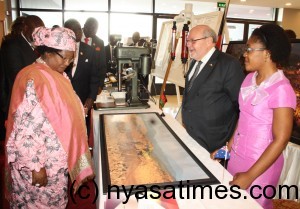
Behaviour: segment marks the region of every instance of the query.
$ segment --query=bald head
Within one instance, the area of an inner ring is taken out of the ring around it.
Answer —
[[[87,19],[84,25],[83,31],[86,37],[92,37],[96,35],[98,28],[98,22],[95,18],[91,17]]]
[[[138,32],[134,32],[132,36],[132,40],[134,43],[135,45],[140,39],[140,33]]]
[[[202,33],[204,35],[202,36],[208,37],[212,37],[213,44],[214,43],[218,42],[217,41],[217,36],[214,30],[207,25],[199,25],[195,26],[195,27],[191,29],[191,31],[194,30],[198,32],[198,33]]]
[[[215,31],[208,26],[206,25],[198,25],[196,26],[190,30],[187,40],[187,46],[189,50],[190,57],[198,61],[199,61],[216,45],[217,37]]]

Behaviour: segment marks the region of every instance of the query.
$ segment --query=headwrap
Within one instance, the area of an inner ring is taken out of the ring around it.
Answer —
[[[33,39],[33,45],[38,46],[45,46],[61,50],[75,51],[76,42],[75,33],[71,30],[67,28],[59,27],[49,28],[43,27],[39,27],[34,30],[34,31],[32,35]]]

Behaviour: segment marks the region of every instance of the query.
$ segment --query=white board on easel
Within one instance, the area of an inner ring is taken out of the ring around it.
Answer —
[[[170,57],[172,32],[173,21],[165,21],[162,25],[155,56],[154,61],[155,59],[155,69],[152,69],[151,75],[164,79]],[[176,49],[176,55],[175,59],[172,64],[169,75],[167,81],[172,83],[178,86],[185,87],[185,80],[184,76],[186,72],[184,72],[184,67],[181,61],[181,50],[182,42],[180,37]],[[223,11],[218,11],[209,13],[198,15],[193,15],[189,29],[197,25],[203,24],[208,25],[215,31],[217,35],[222,21]],[[177,33],[181,33],[183,26],[184,22],[176,22],[177,29]]]

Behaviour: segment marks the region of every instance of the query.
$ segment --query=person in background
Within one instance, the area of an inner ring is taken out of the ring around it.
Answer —
[[[86,20],[86,21],[83,28],[83,34],[81,40],[85,43],[91,46],[95,49],[98,63],[97,64],[99,67],[100,79],[99,94],[104,86],[104,82],[106,75],[106,68],[107,70],[106,63],[106,58],[103,40],[99,38],[96,34],[98,30],[98,22],[95,18],[91,17]]]
[[[82,35],[82,31],[80,23],[75,19],[69,19],[64,23],[64,27],[71,29],[75,33],[76,37],[76,47],[74,63],[67,67],[66,72],[71,81],[73,87],[80,99],[85,108],[87,119],[86,117],[86,122],[88,133],[90,129],[90,111],[93,106],[93,104],[96,99],[97,94],[100,83],[100,75],[97,63],[97,59],[95,50],[90,46],[82,42],[81,41]]]
[[[130,46],[144,46],[144,45],[146,41],[145,39],[141,39],[140,34],[139,32],[134,32],[132,36],[132,41],[134,42],[129,45]]]
[[[5,73],[4,66],[6,61],[1,58],[5,56],[1,56],[1,49],[0,52],[0,90],[1,88],[0,95],[0,140],[4,140],[5,138],[5,126],[4,124],[7,116],[9,97],[8,99],[9,94],[9,90],[8,79],[7,75]],[[21,33],[24,25],[24,21],[25,17],[23,16],[18,16],[12,24],[10,33],[3,37],[1,45],[2,49],[4,49],[8,46],[5,45],[9,45],[9,42],[14,41],[16,37],[18,37]]]
[[[116,73],[116,60],[114,58],[113,52],[116,45],[118,41],[115,36],[116,35],[110,35],[109,38],[109,44],[106,46],[105,47],[106,58],[107,72],[109,72],[115,75]]]
[[[34,46],[32,44],[32,37],[31,35],[34,29],[44,25],[43,21],[37,16],[33,15],[28,15],[24,20],[24,24],[21,33],[14,35],[13,41],[9,41],[5,43],[1,46],[1,68],[3,68],[3,72],[8,86],[7,93],[6,107],[5,111],[7,115],[12,87],[16,76],[19,71],[26,66],[33,63],[39,56],[34,50]]]
[[[66,208],[68,197],[68,173],[76,191],[82,183],[94,177],[91,155],[87,143],[87,133],[85,127],[84,111],[81,103],[64,71],[69,64],[73,61],[76,42],[74,34],[71,30],[59,27],[55,28],[38,27],[33,33],[33,43],[41,55],[34,63],[22,69],[18,74],[14,83],[8,117],[6,141],[6,166],[5,171],[8,177],[6,185],[10,186],[6,192],[6,197],[10,198],[10,208]]]
[[[218,50],[215,48],[217,39],[215,31],[206,25],[198,25],[190,30],[187,40],[187,45],[191,59],[192,59],[189,70],[186,77],[182,105],[182,115],[183,123],[188,133],[192,137],[203,147],[210,153],[224,146],[233,134],[238,117],[239,110],[238,103],[238,93],[242,82],[244,78],[244,74],[240,62],[235,58]]]
[[[1,46],[5,40],[6,41],[12,38],[15,38],[20,35],[24,27],[24,24],[26,16],[20,16],[16,18],[13,22],[11,26],[11,28],[10,33],[4,36],[2,42]]]
[[[296,39],[296,33],[292,30],[291,29],[288,29],[284,30],[284,31],[290,40],[291,39]]]
[[[267,197],[273,195],[273,189],[265,189],[265,186],[276,188],[283,166],[283,157],[282,153],[286,146],[290,138],[293,124],[293,113],[296,106],[296,95],[289,81],[278,67],[286,64],[291,50],[291,46],[289,40],[284,31],[280,26],[273,24],[266,24],[254,30],[247,43],[247,47],[244,54],[246,71],[250,72],[245,79],[242,84],[239,96],[239,100],[240,114],[237,128],[229,144],[229,150],[231,150],[231,156],[228,166],[228,171],[233,175],[233,179],[229,184],[238,186],[242,189],[247,189],[248,193],[252,185],[258,185],[262,187]],[[262,196],[256,201],[265,209],[273,209],[272,200]],[[251,193],[258,198],[262,190],[254,189]]]

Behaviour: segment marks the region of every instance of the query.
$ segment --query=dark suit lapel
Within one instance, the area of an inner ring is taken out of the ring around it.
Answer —
[[[25,63],[24,64],[28,65],[33,63],[38,57],[33,50],[29,43],[22,37],[19,38],[21,38],[21,42],[20,42],[22,46],[21,48],[22,48],[25,59]]]
[[[197,91],[197,90],[205,81],[213,71],[215,66],[217,62],[217,58],[220,52],[217,50],[216,50],[208,61],[199,74],[196,78],[191,89],[189,93],[192,94],[192,93]]]

